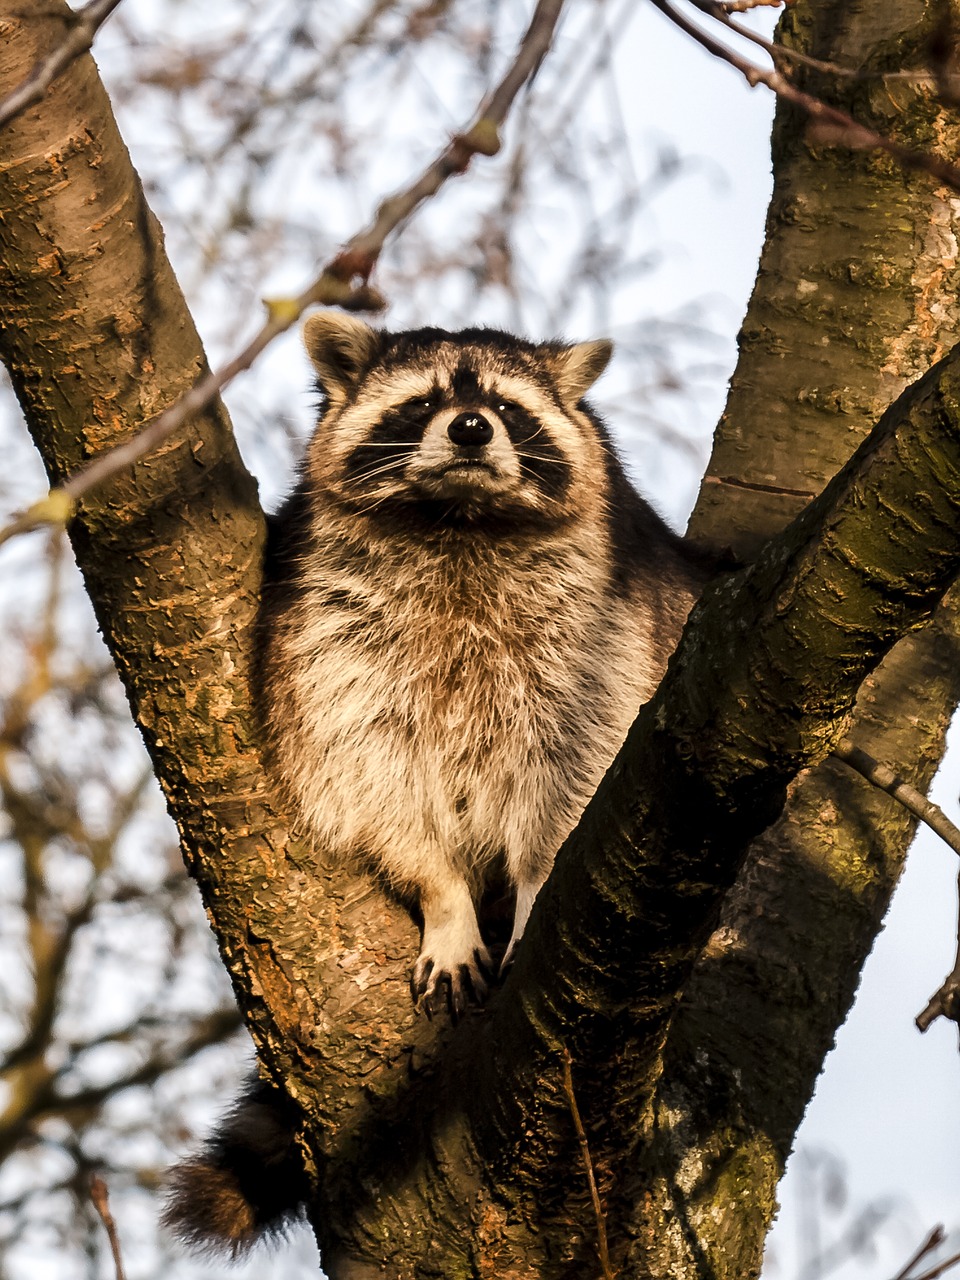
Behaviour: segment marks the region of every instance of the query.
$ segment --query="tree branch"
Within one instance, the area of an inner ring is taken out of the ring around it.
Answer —
[[[798,88],[779,70],[762,68],[748,61],[690,21],[674,7],[670,0],[652,0],[653,4],[672,22],[710,53],[738,70],[752,87],[762,83],[779,97],[806,112],[817,124],[830,131],[832,143],[855,149],[873,149],[885,151],[905,167],[925,172],[960,192],[960,168],[931,153],[906,147],[861,123],[849,114]],[[714,11],[714,16],[722,17],[724,7],[694,1],[696,7],[703,11]]]
[[[711,1268],[718,1280],[735,1280],[760,1271],[763,1237],[776,1211],[776,1189],[803,1113],[857,985],[913,838],[914,824],[906,811],[829,759],[792,784],[783,817],[755,842],[689,982],[670,1033],[644,1164],[649,1172],[630,1227],[635,1236],[629,1262],[637,1272],[696,1280]],[[958,340],[958,270],[951,253],[925,235],[944,215],[956,233],[951,204],[933,182],[909,180],[892,164],[807,145],[806,115],[780,111],[773,135],[774,190],[759,275],[739,339],[739,359],[690,532],[751,561],[766,538],[776,535],[865,437],[890,401]],[[863,686],[849,733],[882,759],[902,761],[911,783],[925,791],[943,750],[945,730],[960,694],[960,593],[953,592],[930,625],[902,640]],[[864,80],[880,86],[899,49],[917,50],[929,36],[930,9],[912,1],[905,5],[803,5],[785,15],[780,36],[823,60],[857,65]],[[922,148],[934,128],[947,156],[958,155],[956,118],[923,93],[879,95],[892,104],[897,138]],[[881,262],[902,264],[895,275],[865,268]],[[877,40],[880,12],[889,38]],[[878,509],[878,527],[891,517]]]
[[[565,1107],[545,1101],[543,1082],[566,1047],[592,1079],[585,1123],[613,1172],[621,1197],[630,1186],[646,1116],[659,1078],[663,1045],[679,999],[750,843],[779,813],[791,778],[832,750],[863,680],[904,633],[924,623],[960,569],[960,346],[896,401],[847,465],[784,533],[767,544],[754,566],[713,586],[695,608],[667,675],[639,718],[538,897],[515,966],[486,1017],[469,1024],[429,1085],[444,1151],[477,1151],[482,1176],[496,1183],[497,1172],[509,1168],[512,1187],[566,1197],[551,1179],[561,1178]],[[439,1183],[435,1155],[417,1140],[428,1098],[403,1094],[402,1119],[391,1121],[389,1142],[371,1124],[367,1158],[351,1144],[351,1167],[338,1169],[339,1188],[362,1223],[381,1209],[368,1200],[367,1180],[400,1188],[430,1178],[435,1226],[456,1222],[466,1191],[450,1170]],[[624,1202],[607,1209],[617,1234]],[[479,1176],[470,1162],[463,1178]]]
[[[41,100],[53,83],[75,59],[90,49],[100,27],[119,5],[122,0],[91,0],[82,9],[70,14],[68,34],[49,56],[37,65],[20,86],[0,101],[0,128],[7,124],[29,106]]]
[[[841,760],[875,786],[889,794],[940,837],[954,852],[960,855],[960,830],[947,817],[939,807],[928,800],[923,794],[906,782],[894,771],[858,747],[849,738],[845,737],[834,748],[832,754]]]
[[[954,966],[937,991],[930,999],[927,1005],[916,1018],[916,1026],[922,1033],[927,1031],[932,1023],[938,1018],[942,1016],[960,1025],[960,912],[958,912],[958,928],[957,951]],[[960,877],[958,877],[958,898],[960,898]]]
[[[107,1234],[113,1260],[116,1280],[125,1280],[120,1243],[115,1221],[109,1206],[109,1197],[106,1183],[98,1174],[91,1174],[89,1182],[90,1198]]]
[[[561,1031],[577,1061],[593,1071],[605,1121],[612,1125],[641,1110],[658,1072],[659,1051],[679,994],[747,845],[780,812],[788,780],[831,750],[863,680],[900,636],[927,619],[960,570],[960,347],[895,402],[848,464],[782,535],[769,543],[754,566],[710,591],[696,607],[664,682],[642,713],[578,828],[559,855],[556,871],[533,909],[530,942],[522,949],[496,1017],[496,1036],[519,1046],[520,1071],[508,1081],[494,1071],[493,1094],[474,1095],[492,1114],[513,1113],[535,1090],[534,1077]],[[617,1010],[617,1029],[600,1030],[601,1010]],[[557,982],[557,972],[578,974],[575,986]],[[629,1070],[622,1059],[627,1039],[631,1045]],[[478,1073],[487,1053],[478,1045]],[[525,1154],[534,1135],[524,1133]]]
[[[909,1280],[909,1276],[914,1267],[943,1243],[946,1238],[945,1232],[942,1225],[937,1225],[931,1231],[915,1252],[892,1280]]]
[[[512,63],[495,89],[483,101],[469,130],[453,137],[441,154],[410,185],[381,203],[371,224],[352,237],[306,289],[294,297],[267,300],[268,318],[244,349],[217,371],[204,374],[187,392],[123,443],[98,455],[55,489],[0,529],[0,542],[47,525],[63,525],[74,515],[78,501],[152,452],[210,404],[236,375],[249,368],[268,345],[297,322],[311,304],[338,305],[350,310],[378,311],[386,305],[384,298],[367,283],[387,239],[451,177],[465,172],[475,154],[494,156],[501,147],[499,130],[522,86],[532,80],[551,43],[564,0],[540,0]]]
[[[591,1201],[597,1228],[599,1258],[603,1280],[615,1280],[616,1274],[611,1267],[607,1237],[605,1217],[601,1203],[587,1137],[577,1103],[572,1080],[572,1060],[568,1050],[564,1048],[562,1061],[564,1089],[580,1147],[581,1156],[590,1192]]]

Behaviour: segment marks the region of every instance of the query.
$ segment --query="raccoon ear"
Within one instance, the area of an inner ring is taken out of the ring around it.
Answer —
[[[562,399],[575,406],[604,371],[613,353],[613,342],[603,339],[568,346],[548,348],[550,365]]]
[[[361,371],[374,355],[380,339],[378,332],[354,317],[341,312],[329,311],[310,315],[303,326],[303,338],[306,351],[312,362],[322,389],[329,397],[342,398],[357,384]]]

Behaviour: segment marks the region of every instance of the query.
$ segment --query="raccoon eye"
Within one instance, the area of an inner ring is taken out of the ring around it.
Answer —
[[[435,399],[431,396],[411,398],[405,405],[406,409],[415,413],[423,413],[431,411],[435,408]]]
[[[518,410],[519,406],[513,402],[505,400],[497,402],[496,409],[499,414],[509,414]]]

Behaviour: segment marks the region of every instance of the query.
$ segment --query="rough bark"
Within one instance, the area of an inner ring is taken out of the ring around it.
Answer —
[[[681,1019],[671,1019],[752,835],[776,814],[791,776],[826,752],[861,681],[902,630],[917,624],[960,566],[956,532],[960,463],[952,361],[902,405],[909,433],[892,417],[862,462],[766,556],[754,574],[705,605],[670,678],[634,731],[538,905],[514,973],[489,1010],[452,1035],[413,1019],[405,979],[417,938],[410,920],[377,892],[292,842],[261,774],[247,675],[263,527],[255,495],[219,407],[85,504],[71,533],[103,630],[123,676],[264,1063],[304,1107],[318,1184],[311,1214],[331,1277],[595,1274],[594,1230],[561,1074],[562,1050],[571,1052],[575,1085],[609,1204],[622,1275],[749,1274],[765,1227],[775,1174],[806,1096],[802,1072],[786,1109],[767,1120],[772,1098],[758,1079],[730,1104],[696,1078],[705,1051],[718,1078],[752,1041],[704,1008],[718,977],[740,981],[734,965],[701,964]],[[37,444],[54,478],[130,432],[195,378],[204,357],[89,58],[78,60],[43,102],[0,136],[1,345]],[[815,492],[825,472],[787,412],[810,378],[802,359],[766,384],[784,399],[776,457],[799,445],[796,471],[743,493]],[[892,876],[886,851],[881,865],[829,862],[788,892],[856,896],[869,933]],[[0,93],[16,85],[66,22],[67,7],[52,0],[40,14],[0,14],[7,43]],[[681,1104],[690,1110],[681,1150],[645,1141]],[[778,524],[762,504],[731,525],[742,547]],[[893,382],[856,402],[860,428],[914,370],[904,365]],[[735,1234],[742,1239],[740,1271],[716,1271]],[[798,349],[822,316],[804,314],[790,328]],[[689,1158],[711,1161],[711,1178],[689,1182]],[[759,863],[737,887],[738,905],[764,869]],[[658,1098],[663,1048],[671,1025],[669,1071]],[[835,7],[798,5],[798,23],[813,9],[827,23]],[[820,1025],[809,1025],[811,1062],[822,1052]],[[837,435],[829,395],[815,414]],[[872,162],[855,156],[852,171],[874,182]],[[906,288],[929,301],[942,279]],[[747,427],[729,434],[738,457],[748,444]],[[910,209],[923,208],[930,187],[914,187]],[[884,538],[887,509],[897,514],[896,539]],[[713,475],[736,476],[718,451]],[[802,912],[790,937],[807,948]],[[670,1257],[651,1240],[672,1242],[683,1237]]]
[[[785,1161],[823,1061],[852,1002],[861,969],[886,911],[915,827],[900,807],[831,761],[793,788],[782,820],[756,844],[724,908],[720,926],[697,967],[671,1032],[657,1108],[658,1139],[646,1161],[650,1193],[638,1218],[637,1266],[677,1277],[739,1277],[757,1274]],[[818,491],[891,400],[960,338],[957,194],[899,169],[885,157],[828,146],[798,112],[780,111],[774,131],[774,190],[757,282],[740,335],[740,356],[691,528],[697,535],[728,542],[746,558]],[[924,66],[924,46],[941,9],[925,3],[803,3],[781,25],[783,40],[817,57],[872,72],[850,85],[813,75],[807,85],[908,145],[956,157],[958,120],[937,106],[929,83],[882,82],[877,71]],[[960,620],[955,596],[930,627],[900,643],[862,690],[852,728],[855,740],[926,790],[942,755],[945,729],[960,696]]]

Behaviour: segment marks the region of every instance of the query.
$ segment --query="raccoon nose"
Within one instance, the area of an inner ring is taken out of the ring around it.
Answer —
[[[460,414],[451,421],[447,429],[448,436],[454,444],[464,446],[474,446],[485,445],[493,438],[494,430],[491,424],[480,414],[468,411]]]

